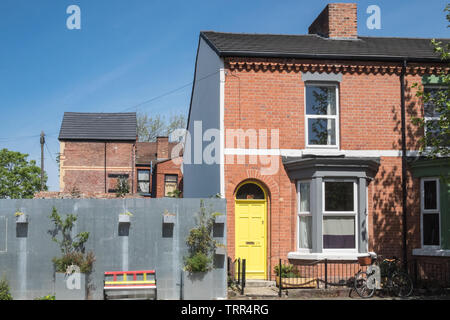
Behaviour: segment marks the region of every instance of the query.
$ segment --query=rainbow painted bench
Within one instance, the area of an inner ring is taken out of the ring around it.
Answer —
[[[113,298],[120,298],[124,296],[131,296],[133,293],[135,297],[139,293],[144,293],[154,290],[154,297],[156,301],[157,295],[156,274],[156,270],[145,270],[141,271],[109,271],[104,273],[104,299]]]

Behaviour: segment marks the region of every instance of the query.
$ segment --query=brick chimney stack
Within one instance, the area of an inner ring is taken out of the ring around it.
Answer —
[[[330,3],[325,8],[310,26],[308,30],[309,34],[314,34],[333,39],[357,39],[358,36],[357,31],[357,3]]]
[[[169,159],[169,141],[168,137],[157,137],[157,160]]]

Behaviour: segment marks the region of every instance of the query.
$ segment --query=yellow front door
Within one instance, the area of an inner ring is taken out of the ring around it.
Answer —
[[[235,229],[236,249],[236,258],[246,259],[246,279],[266,279],[266,200],[235,200],[235,219],[236,225]]]

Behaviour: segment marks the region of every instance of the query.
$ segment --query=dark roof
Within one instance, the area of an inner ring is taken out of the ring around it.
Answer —
[[[83,113],[65,112],[62,123],[59,136],[59,140],[91,140],[114,141],[136,141],[137,131],[137,126],[136,113]]]
[[[136,164],[139,165],[149,165],[153,161],[154,165],[157,161],[157,142],[137,142],[136,145]],[[172,149],[179,143],[173,142],[169,142],[168,145],[168,152],[169,156],[171,155],[172,151]]]
[[[406,58],[411,61],[440,61],[439,55],[435,53],[431,44],[431,39],[415,38],[362,37],[353,40],[343,39],[331,39],[312,34],[304,35],[251,34],[237,33],[225,33],[209,31],[203,31],[200,35],[212,48],[220,56],[270,57],[291,58],[351,59],[374,60],[402,60]],[[449,43],[450,39],[436,39]]]

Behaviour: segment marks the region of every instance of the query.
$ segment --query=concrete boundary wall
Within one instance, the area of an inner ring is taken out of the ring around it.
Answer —
[[[94,270],[90,276],[90,299],[103,299],[103,272],[108,271],[156,269],[159,299],[181,299],[181,275],[183,264],[183,258],[188,253],[185,241],[190,229],[196,226],[196,216],[200,209],[200,199],[183,199],[163,198],[161,199],[43,199],[21,200],[0,200],[0,277],[5,276],[9,282],[14,299],[31,299],[54,293],[54,270],[52,258],[60,255],[59,246],[51,240],[49,232],[54,227],[49,217],[53,206],[57,208],[60,215],[76,214],[78,219],[73,230],[74,234],[84,231],[91,233],[86,245],[86,251],[93,250],[96,257]],[[214,261],[215,268],[212,272],[216,298],[226,298],[227,283],[226,256],[217,254]],[[212,212],[226,213],[226,201],[222,199],[204,199],[205,207]],[[226,245],[226,224],[217,224],[214,228],[214,239]],[[118,215],[126,211],[133,213],[129,227],[119,224]],[[20,211],[28,215],[28,224],[16,224],[14,213]],[[163,215],[166,211],[177,215],[175,224],[163,224]]]

